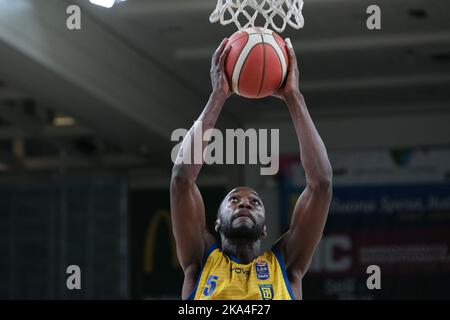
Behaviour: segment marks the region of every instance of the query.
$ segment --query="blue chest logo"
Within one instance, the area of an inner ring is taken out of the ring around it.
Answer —
[[[267,262],[263,260],[258,260],[255,265],[256,269],[256,275],[259,280],[265,280],[269,278],[270,277],[268,264]]]
[[[261,292],[261,296],[263,300],[273,300],[274,296],[274,292],[272,284],[259,284],[260,292]]]

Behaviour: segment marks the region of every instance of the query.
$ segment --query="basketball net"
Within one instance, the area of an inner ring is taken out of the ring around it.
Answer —
[[[257,23],[256,19],[265,21],[263,28],[267,29],[269,26],[278,33],[283,32],[287,24],[296,29],[302,28],[304,24],[304,19],[302,15],[303,0],[218,0],[216,8],[210,16],[210,23],[219,22],[223,25],[227,25],[234,22],[239,30],[251,27],[256,27],[255,23]]]

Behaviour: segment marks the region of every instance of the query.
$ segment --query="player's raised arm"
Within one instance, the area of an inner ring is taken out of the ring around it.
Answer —
[[[213,90],[206,106],[201,114],[182,142],[181,148],[172,171],[170,190],[171,213],[173,232],[176,240],[178,257],[185,274],[191,270],[194,272],[200,266],[202,258],[207,246],[212,244],[215,240],[206,228],[204,204],[200,193],[196,185],[197,178],[203,164],[203,151],[208,142],[203,142],[202,148],[196,158],[194,154],[194,138],[197,131],[203,132],[214,127],[226,99],[231,93],[224,72],[224,62],[229,50],[226,38],[213,55],[211,65],[211,79]]]
[[[288,231],[277,244],[286,260],[286,267],[291,276],[300,278],[306,273],[315,249],[321,238],[327,217],[332,196],[332,170],[324,144],[315,127],[309,113],[303,97],[299,89],[299,73],[295,53],[288,39],[287,44],[290,63],[288,76],[285,84],[276,95],[284,100],[287,104],[299,143],[301,162],[306,174],[306,187],[298,199],[294,209],[290,226]]]

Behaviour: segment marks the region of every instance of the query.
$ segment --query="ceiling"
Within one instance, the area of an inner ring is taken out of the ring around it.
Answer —
[[[0,130],[4,152],[3,162],[18,154],[7,154],[21,143],[16,138],[33,135],[35,139],[25,138],[27,149],[43,157],[61,157],[61,148],[74,151],[82,163],[86,162],[86,149],[91,150],[87,166],[103,164],[130,166],[155,165],[167,161],[166,155],[170,154],[170,133],[176,128],[189,127],[202,109],[210,92],[209,72],[211,55],[221,40],[236,31],[235,25],[224,26],[209,23],[209,16],[217,2],[213,0],[128,0],[108,9],[95,6],[84,0],[43,0],[34,2],[30,0],[0,1],[0,57],[4,63],[0,67]],[[349,0],[306,0],[304,7],[305,27],[300,30],[287,29],[281,36],[291,38],[299,61],[301,76],[301,87],[311,111],[319,116],[337,118],[355,114],[369,115],[450,113],[450,2],[442,0],[424,0],[376,1],[381,10],[381,30],[367,30],[366,25],[366,9],[373,1]],[[288,115],[275,99],[251,100],[233,96],[227,103],[219,124],[226,127],[244,126],[248,123],[288,119]],[[65,9],[69,4],[79,4],[82,14],[82,31],[69,31],[64,27]],[[76,119],[71,125],[54,127],[54,119],[58,114]],[[85,139],[80,150],[78,139]],[[93,151],[85,145],[95,145]]]
[[[338,106],[361,108],[376,108],[381,105],[421,103],[425,101],[450,102],[450,97],[450,79],[450,20],[447,15],[450,10],[449,1],[435,0],[377,1],[381,9],[382,29],[373,31],[366,28],[366,9],[374,1],[340,0],[306,0],[304,6],[305,27],[300,30],[287,29],[282,37],[290,37],[295,47],[300,63],[302,89],[314,108],[334,108]],[[209,76],[209,66],[210,56],[223,37],[229,37],[236,29],[234,25],[223,26],[209,23],[209,16],[216,2],[212,0],[162,1],[130,0],[116,6],[112,11],[86,5],[86,9],[97,19],[119,34],[124,39],[147,55],[194,92],[207,97],[210,91]],[[237,100],[228,111],[236,117],[242,117],[242,110],[249,110],[248,114],[261,111],[260,102]],[[241,105],[248,102],[256,107],[243,109]],[[265,106],[272,104],[270,100],[262,102]]]

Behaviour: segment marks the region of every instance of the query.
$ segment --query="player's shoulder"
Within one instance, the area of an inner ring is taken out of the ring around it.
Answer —
[[[274,243],[270,250],[271,252],[277,256],[277,258],[282,258],[284,262],[285,260],[286,262],[287,255],[286,244],[286,240],[287,232],[286,234]]]
[[[206,241],[205,244],[205,250],[204,250],[201,262],[201,267],[203,268],[208,261],[211,262],[212,260],[216,260],[221,254],[221,251],[216,240],[214,239],[209,240],[211,241]]]
[[[287,259],[288,259],[286,247],[286,241],[283,239],[281,239],[275,243],[270,250],[275,257],[278,263],[283,271],[286,275],[288,279],[291,284],[295,284],[300,283],[303,277],[301,271],[297,268],[292,268]]]

